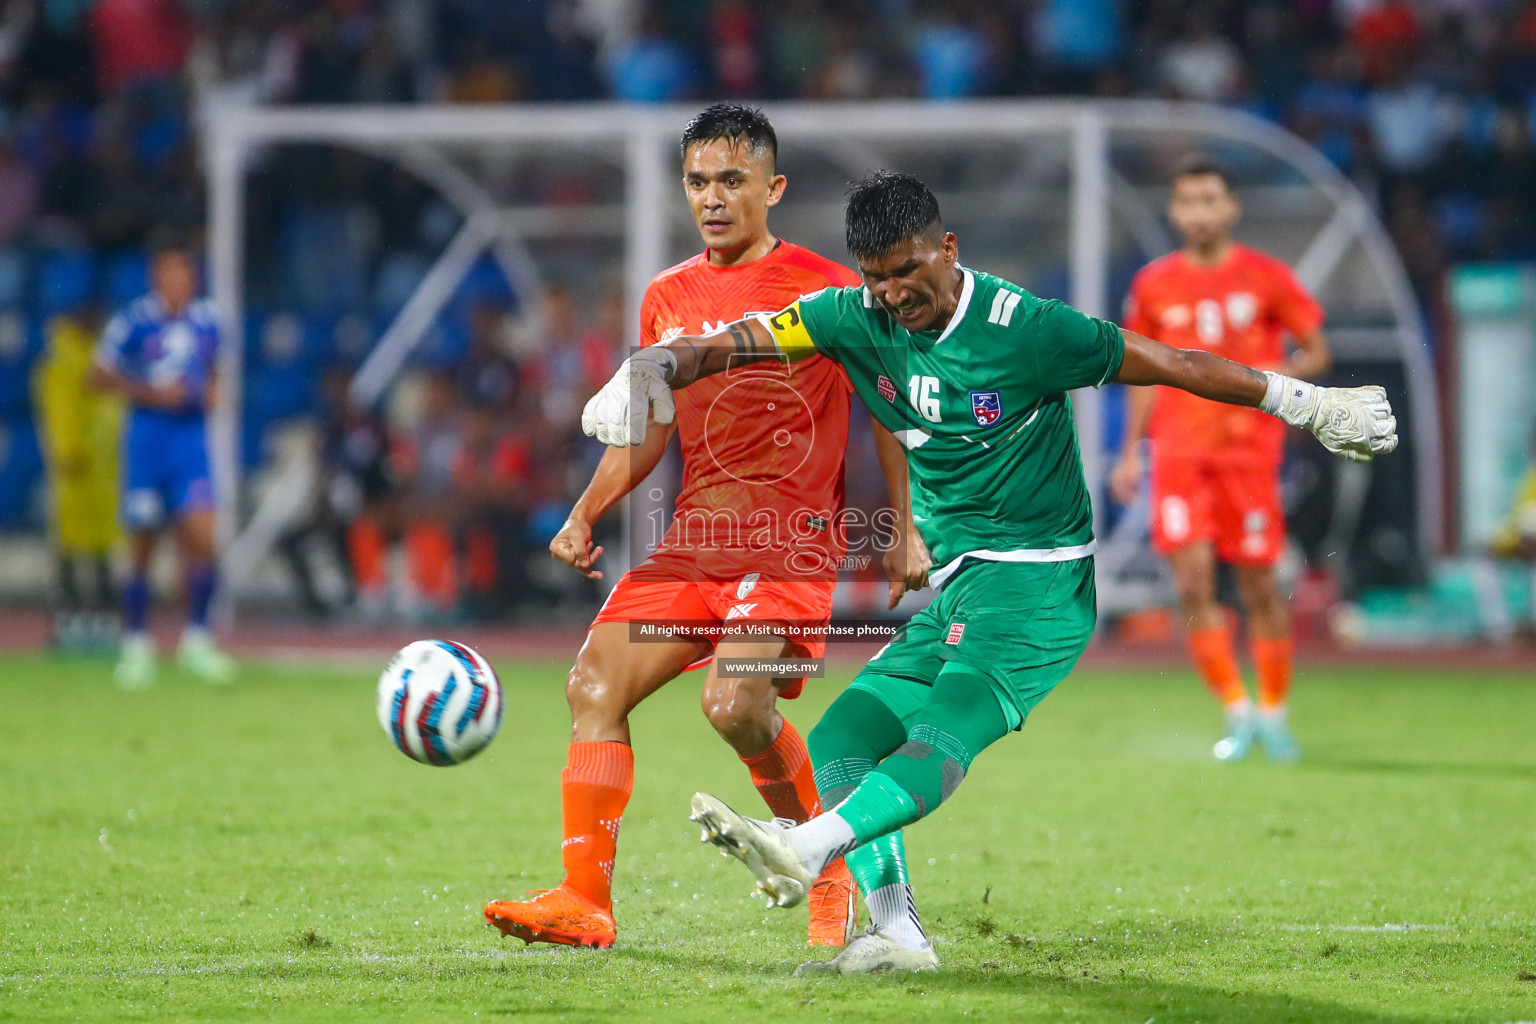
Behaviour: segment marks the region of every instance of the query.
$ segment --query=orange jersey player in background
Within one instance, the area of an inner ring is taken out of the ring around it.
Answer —
[[[1186,622],[1188,647],[1198,670],[1226,711],[1226,732],[1214,750],[1220,761],[1243,759],[1256,734],[1272,759],[1293,761],[1300,753],[1286,723],[1286,702],[1293,667],[1287,604],[1276,586],[1274,567],[1285,546],[1285,526],[1278,482],[1286,424],[1257,410],[1220,405],[1170,388],[1133,388],[1130,396],[1122,454],[1110,477],[1111,491],[1122,504],[1134,496],[1141,477],[1140,439],[1147,437],[1151,445],[1150,495],[1152,544],[1171,566]],[[1320,307],[1282,261],[1234,242],[1231,232],[1242,212],[1226,169],[1206,158],[1194,158],[1180,167],[1173,180],[1168,215],[1183,241],[1181,249],[1155,260],[1136,275],[1127,298],[1125,328],[1175,347],[1207,350],[1253,367],[1310,380],[1332,365]],[[1245,611],[1258,684],[1258,706],[1249,697],[1235,658],[1230,628],[1216,597],[1216,561],[1231,563]],[[1298,350],[1287,360],[1285,334],[1294,340]]]
[[[675,423],[650,430],[639,447],[607,449],[593,478],[550,547],[554,557],[593,577],[601,549],[592,546],[591,525],[656,468],[674,431],[679,434],[684,466],[674,521],[652,555],[621,577],[594,621],[566,682],[573,735],[561,780],[565,877],[559,886],[527,901],[494,901],[485,908],[486,922],[525,940],[607,948],[616,938],[611,893],[617,834],[635,779],[628,715],[643,699],[689,668],[715,659],[702,685],[705,716],[743,761],[773,815],[804,821],[821,810],[803,737],[776,711],[776,698],[798,696],[802,678],[735,677],[720,670],[722,660],[820,656],[823,644],[781,624],[823,623],[830,618],[837,566],[845,547],[840,533],[850,385],[837,363],[818,357],[794,364],[745,366],[678,395]],[[655,277],[642,300],[641,344],[709,332],[755,312],[776,312],[807,292],[859,283],[852,270],[771,235],[766,216],[782,195],[787,180],[776,172],[776,138],[767,118],[752,108],[720,103],[695,116],[682,134],[684,189],[707,251]],[[813,891],[808,944],[843,945],[855,924],[854,886],[841,859],[824,871]],[[671,623],[717,631],[634,643],[631,622]],[[899,443],[881,436],[882,464]]]

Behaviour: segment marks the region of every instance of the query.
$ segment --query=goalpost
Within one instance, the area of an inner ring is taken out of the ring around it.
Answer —
[[[1329,310],[1329,334],[1340,360],[1399,360],[1407,387],[1406,431],[1413,441],[1419,553],[1434,553],[1442,536],[1442,467],[1436,381],[1408,278],[1384,228],[1362,194],[1314,149],[1272,123],[1231,109],[1154,101],[990,101],[969,103],[766,104],[780,138],[780,166],[791,179],[786,200],[773,213],[776,233],[843,260],[841,198],[847,183],[879,167],[915,171],[933,185],[968,262],[1112,320],[1128,269],[1174,247],[1160,216],[1171,157],[1195,148],[1215,151],[1240,171],[1246,200],[1242,237],[1287,260]],[[463,217],[461,225],[368,354],[350,386],[353,398],[369,403],[385,392],[477,260],[489,252],[521,303],[541,293],[550,239],[598,239],[621,275],[627,310],[627,343],[635,344],[640,300],[650,276],[699,248],[678,189],[678,137],[694,106],[587,105],[240,108],[217,111],[204,124],[205,165],[209,179],[211,292],[225,320],[220,367],[223,399],[215,414],[214,440],[229,591],[237,594],[271,547],[312,481],[302,465],[272,486],[245,522],[239,521],[241,417],[244,377],[246,179],[253,162],[272,147],[301,144],[346,147],[392,162],[428,184]],[[502,162],[528,160],[581,169],[607,180],[611,193],[584,204],[510,200],[484,180],[487,155]],[[1102,499],[1105,466],[1100,394],[1089,389],[1074,396],[1086,471],[1096,499]],[[636,494],[627,522],[634,525],[649,498]]]

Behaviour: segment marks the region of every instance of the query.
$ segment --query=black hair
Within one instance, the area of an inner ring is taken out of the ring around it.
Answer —
[[[170,254],[185,255],[191,257],[195,255],[196,247],[192,233],[178,226],[163,224],[152,229],[146,236],[145,247],[151,258]]]
[[[878,171],[853,185],[849,190],[845,214],[846,243],[850,253],[855,259],[879,257],[903,241],[943,227],[937,199],[921,180],[910,174]]]
[[[712,105],[699,112],[686,124],[681,137],[681,149],[684,156],[691,145],[719,140],[725,140],[733,144],[745,143],[754,156],[760,159],[766,155],[769,168],[776,164],[777,138],[772,124],[760,109],[736,103],[721,102]]]
[[[1216,176],[1221,180],[1228,191],[1234,191],[1235,184],[1233,175],[1229,167],[1209,154],[1195,153],[1182,158],[1176,165],[1170,178],[1170,183],[1189,177]]]

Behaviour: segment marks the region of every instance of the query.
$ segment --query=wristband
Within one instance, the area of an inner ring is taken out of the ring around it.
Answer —
[[[1296,426],[1309,427],[1311,422],[1317,389],[1315,385],[1271,371],[1263,371],[1267,379],[1266,392],[1260,404],[1261,410]]]

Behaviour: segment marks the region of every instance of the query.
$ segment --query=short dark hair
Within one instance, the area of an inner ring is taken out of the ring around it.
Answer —
[[[1177,163],[1170,178],[1170,184],[1186,177],[1215,176],[1221,180],[1228,191],[1235,191],[1234,177],[1229,167],[1209,154],[1195,153],[1186,156]]]
[[[846,243],[850,254],[856,259],[879,257],[905,240],[943,226],[937,199],[921,180],[911,174],[877,171],[849,188],[845,216]]]
[[[691,145],[724,139],[734,145],[745,142],[751,152],[760,159],[766,156],[770,168],[776,163],[777,147],[776,133],[770,121],[760,109],[737,103],[721,102],[712,105],[699,112],[685,126],[681,139],[681,150],[684,157]]]
[[[148,234],[145,241],[145,248],[151,258],[172,254],[193,256],[196,249],[195,241],[191,232],[179,226],[167,224],[162,224],[152,229]]]

